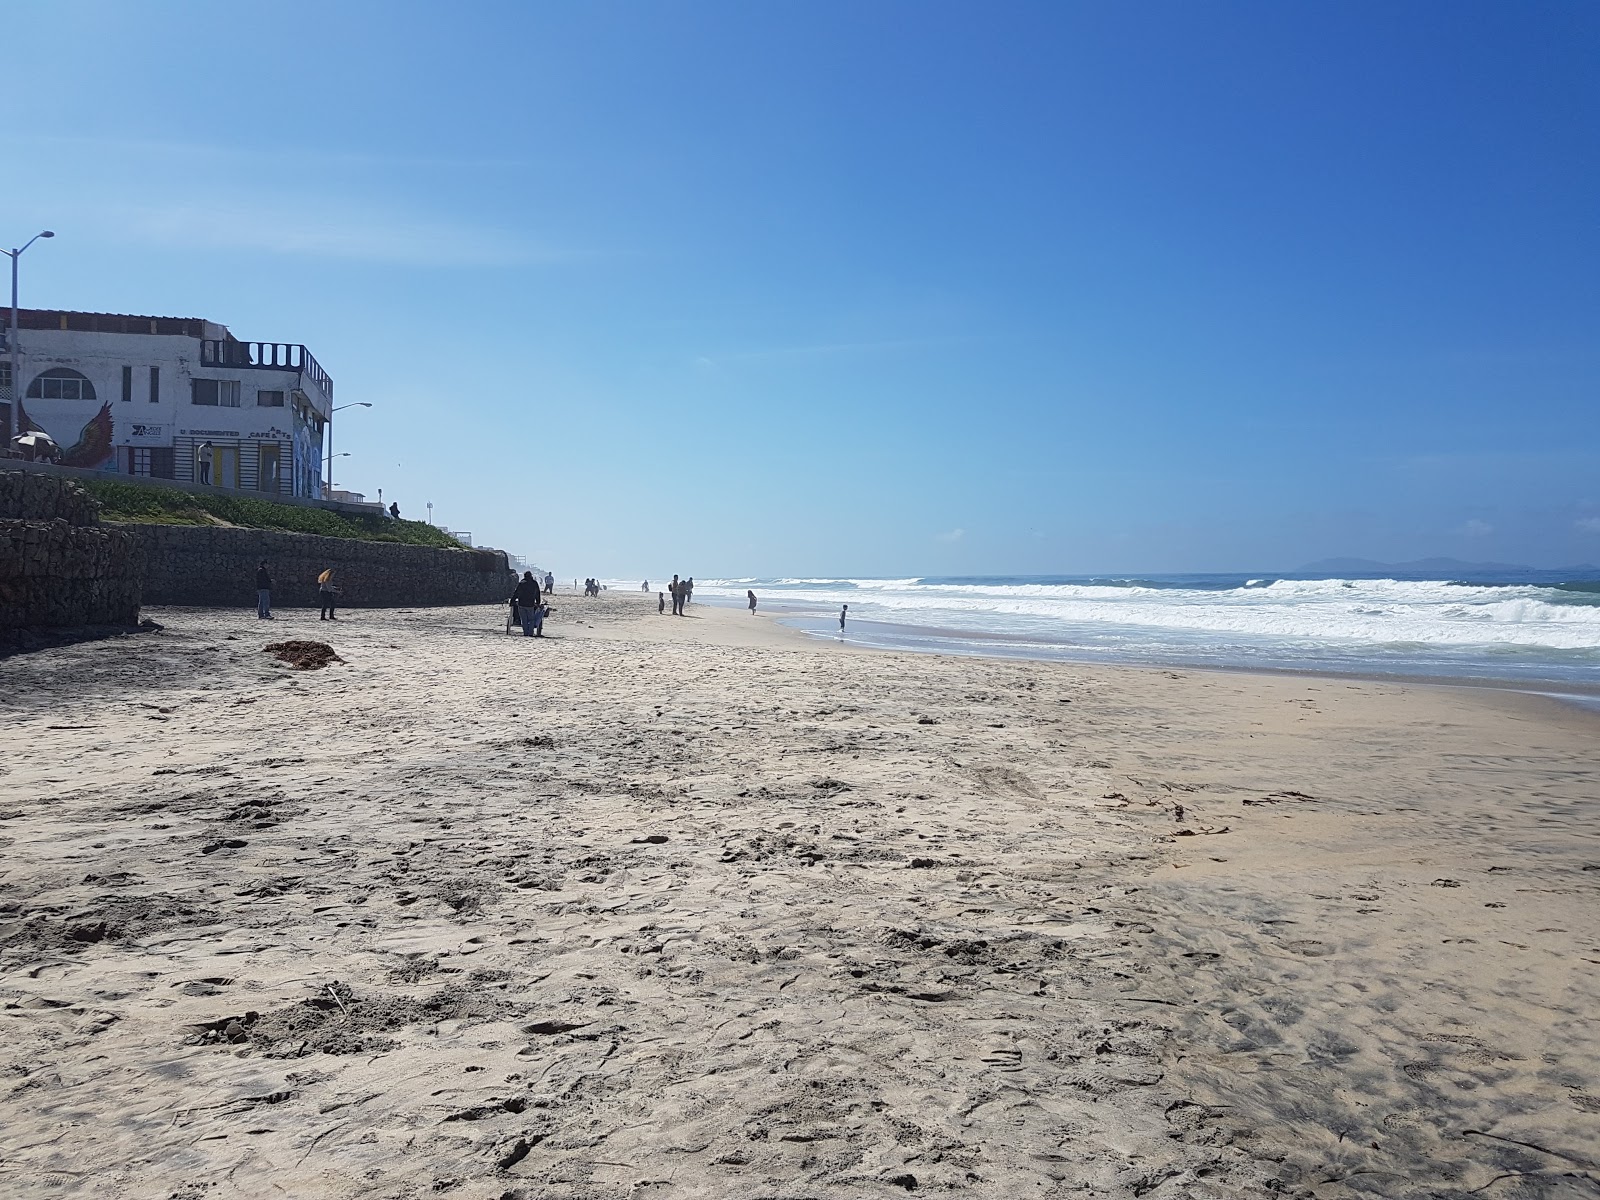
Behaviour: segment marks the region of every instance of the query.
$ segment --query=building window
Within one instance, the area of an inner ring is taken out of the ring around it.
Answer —
[[[160,398],[160,376],[159,367],[152,366],[149,370],[149,403],[158,403]]]
[[[97,398],[92,383],[79,372],[64,368],[55,368],[43,372],[34,379],[27,390],[27,398],[40,399],[92,400]]]
[[[285,392],[281,390],[257,390],[258,406],[279,407],[285,407]]]
[[[121,398],[122,402],[131,402],[133,387],[133,368],[125,365],[122,369],[122,391]]]
[[[203,379],[192,379],[192,404],[199,405],[233,407],[240,407],[240,385],[238,381]]]

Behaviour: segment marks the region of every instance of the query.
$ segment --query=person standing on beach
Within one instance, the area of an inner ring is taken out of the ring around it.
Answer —
[[[676,573],[670,582],[668,591],[672,599],[672,609],[673,615],[681,615],[682,599],[682,586]]]
[[[747,590],[747,598],[749,611],[751,615],[755,615],[757,607],[757,598],[753,590]]]
[[[336,620],[335,611],[336,600],[339,590],[334,581],[334,570],[330,567],[318,576],[320,610],[319,619],[328,620]]]
[[[258,619],[272,619],[271,608],[271,594],[272,582],[266,561],[259,562],[256,578],[258,597]]]
[[[517,606],[524,636],[536,636],[535,620],[541,605],[541,595],[538,582],[534,579],[530,571],[525,571],[522,579],[517,586],[513,598]]]
[[[553,574],[547,571],[544,582],[544,590],[546,594],[553,594],[555,581]]]
[[[692,602],[692,593],[694,585],[693,577],[688,577],[685,582],[685,603]]]
[[[666,594],[663,592],[658,592],[658,615],[664,615],[666,607]]]
[[[841,611],[839,615],[839,627],[841,636],[845,630],[846,618],[848,609],[848,605],[846,604],[841,607]]]

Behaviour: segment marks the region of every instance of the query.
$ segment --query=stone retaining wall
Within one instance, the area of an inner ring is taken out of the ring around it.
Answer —
[[[98,503],[78,484],[62,477],[20,470],[0,470],[0,520],[50,521],[59,519],[76,526],[90,526],[98,524]]]
[[[0,471],[0,629],[118,625],[131,626],[138,623],[144,552],[138,539],[125,531],[96,524],[98,507],[79,485],[67,479],[18,471]]]
[[[132,524],[120,527],[135,535],[145,552],[144,603],[156,605],[254,607],[256,566],[265,559],[273,581],[273,607],[316,607],[319,574],[330,566],[341,589],[339,605],[358,607],[417,607],[505,602],[516,584],[504,551],[440,549],[381,542],[368,542],[296,533],[216,527]]]

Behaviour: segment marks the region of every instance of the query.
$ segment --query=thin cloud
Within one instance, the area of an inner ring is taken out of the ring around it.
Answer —
[[[715,356],[718,361],[756,361],[802,357],[815,357],[912,349],[968,343],[983,340],[980,336],[958,336],[815,343],[787,346],[771,347],[722,353]]]
[[[1600,534],[1600,516],[1591,516],[1577,519],[1574,523],[1577,530],[1584,533],[1593,534]]]
[[[1494,533],[1494,526],[1479,519],[1474,518],[1466,521],[1462,527],[1461,532],[1470,537],[1480,537]]]
[[[151,157],[180,159],[191,171],[199,160],[249,164],[257,168],[265,164],[370,169],[524,169],[534,164],[522,159],[485,157],[393,154],[310,148],[299,143],[277,151],[270,148],[230,146],[206,142],[184,142],[150,139],[58,136],[30,134],[20,134],[0,140],[0,146],[62,148],[104,155],[123,154],[146,163]]]
[[[949,531],[937,534],[936,536],[937,540],[948,542],[956,542],[961,540],[964,536],[965,530],[962,528],[956,528]]]
[[[130,238],[161,245],[256,251],[277,254],[442,267],[491,267],[556,262],[580,255],[532,245],[515,234],[405,217],[376,211],[297,211],[285,208],[253,207],[224,203],[125,208],[105,215],[106,226],[121,226],[121,233]]]

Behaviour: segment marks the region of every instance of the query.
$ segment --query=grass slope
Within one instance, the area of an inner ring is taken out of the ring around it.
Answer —
[[[100,504],[102,520],[119,522],[202,525],[217,524],[211,517],[238,527],[307,533],[340,538],[461,549],[460,543],[426,522],[348,515],[320,508],[281,504],[251,496],[218,496],[193,494],[178,490],[125,484],[111,481],[93,480],[81,482]]]

